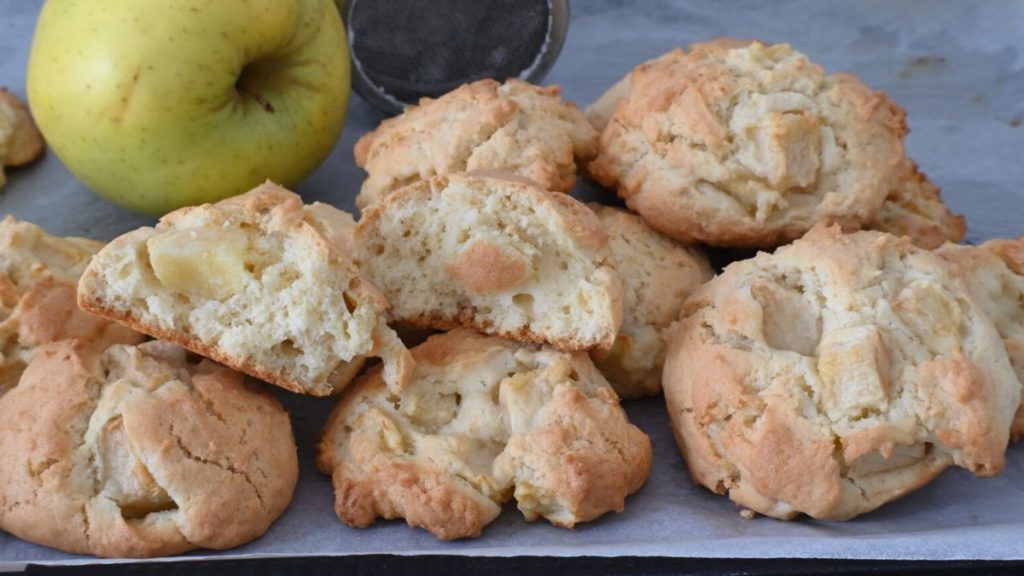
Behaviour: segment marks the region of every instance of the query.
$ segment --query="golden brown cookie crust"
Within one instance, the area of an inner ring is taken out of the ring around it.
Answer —
[[[324,428],[319,447],[317,467],[334,480],[336,514],[349,526],[366,527],[379,518],[404,518],[410,525],[424,528],[441,539],[476,537],[501,512],[501,504],[515,498],[527,521],[543,517],[556,525],[570,527],[613,510],[622,511],[625,497],[640,488],[649,473],[651,455],[649,439],[627,421],[616,396],[584,353],[570,354],[480,335],[467,329],[433,336],[412,350],[416,363],[415,380],[399,395],[389,397],[376,369],[361,377],[339,403]]]
[[[195,548],[226,549],[258,538],[289,504],[297,478],[297,459],[288,416],[277,401],[264,390],[246,383],[243,376],[207,361],[189,361],[184,350],[157,341],[135,346],[114,346],[102,354],[72,339],[43,348],[27,369],[20,385],[0,400],[0,418],[9,425],[0,442],[0,454],[8,464],[0,469],[0,527],[20,538],[66,551],[108,557],[146,557],[178,554]]]
[[[623,283],[623,322],[612,348],[591,350],[591,357],[619,395],[626,399],[659,394],[661,390],[661,374],[665,354],[664,331],[677,319],[684,301],[694,290],[712,277],[713,273],[706,256],[698,247],[683,245],[649,228],[639,216],[614,207],[589,204],[598,216],[604,229],[608,235],[612,258]]]
[[[895,181],[903,159],[902,138],[906,131],[903,111],[881,93],[871,91],[852,75],[840,74],[826,76],[821,68],[784,44],[772,45],[728,39],[692,45],[687,53],[677,50],[636,67],[629,77],[627,96],[617,103],[600,140],[600,153],[587,170],[603,185],[616,188],[620,196],[654,228],[679,240],[723,246],[770,246],[794,240],[818,222],[836,222],[848,229],[858,229],[875,215]]]
[[[946,244],[935,252],[955,265],[955,269],[979,304],[993,321],[1004,343],[1012,366],[1024,391],[1024,235],[1016,239],[994,239],[977,246]],[[1018,409],[1011,427],[1011,437],[1018,441],[1024,434],[1024,397]]]
[[[133,344],[142,342],[143,336],[116,323],[82,312],[76,304],[75,285],[91,256],[102,247],[101,243],[81,238],[62,238],[51,236],[34,224],[17,220],[9,215],[0,222],[0,395],[16,385],[24,369],[40,346],[68,338],[79,338],[100,352],[116,343]]]
[[[13,94],[5,88],[0,88],[0,189],[4,186],[6,179],[4,173],[5,166],[15,167],[27,164],[35,160],[41,156],[45,148],[42,136],[31,117],[28,108]]]
[[[961,466],[982,477],[1001,471],[1011,423],[1021,392],[995,327],[944,260],[911,245],[909,240],[871,231],[842,235],[838,228],[816,227],[804,238],[777,251],[733,264],[688,299],[681,319],[670,338],[663,383],[674,433],[692,476],[700,484],[755,512],[788,520],[802,513],[821,519],[842,520],[866,513],[923,485],[949,465]]]
[[[596,156],[597,133],[575,105],[560,99],[558,86],[539,87],[512,78],[503,84],[486,79],[464,85],[436,99],[423,98],[417,106],[394,118],[386,120],[375,130],[361,137],[354,148],[355,163],[367,171],[368,177],[356,199],[357,207],[363,209],[401,187],[436,176],[468,171],[504,170],[534,181],[546,190],[568,192],[576,181],[576,163],[583,164]]]

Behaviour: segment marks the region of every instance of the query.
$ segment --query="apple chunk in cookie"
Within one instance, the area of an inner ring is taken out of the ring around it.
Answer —
[[[440,539],[475,537],[501,512],[501,504],[513,498],[528,521],[542,518],[566,528],[624,508],[624,499],[642,486],[648,476],[652,455],[649,438],[627,420],[616,395],[584,352],[568,353],[477,334],[461,329],[433,336],[411,351],[417,363],[411,384],[398,395],[389,394],[377,370],[362,376],[339,402],[323,431],[317,461],[318,469],[332,476],[335,493],[335,510],[341,520],[352,527],[368,527],[378,518],[404,518],[410,525],[424,528]]]
[[[6,425],[0,443],[0,528],[22,539],[69,552],[109,557],[145,557],[178,554],[195,548],[226,549],[258,538],[289,504],[297,479],[297,456],[288,415],[268,391],[245,383],[243,376],[207,360],[190,358],[184,350],[158,340],[136,346],[116,345],[102,352],[75,340],[65,340],[42,348],[28,367],[19,386],[0,399],[0,420]]]
[[[389,299],[395,319],[423,327],[448,328],[463,326],[513,339],[550,344],[562,349],[573,350],[612,346],[622,320],[622,291],[620,279],[613,266],[607,237],[595,215],[583,205],[565,194],[551,194],[529,181],[488,175],[459,174],[426,181],[398,190],[366,210],[356,230],[356,257],[362,273]]]
[[[346,237],[335,227],[351,221],[324,204],[304,206],[299,196],[269,182],[245,194],[215,204],[181,209],[164,217],[155,228],[142,228],[115,239],[94,258],[79,284],[78,301],[84,310],[122,322],[140,331],[174,343],[291,391],[321,396],[338,392],[351,381],[368,355],[383,357],[387,382],[396,390],[411,372],[411,356],[383,319],[387,304],[378,291],[360,276],[345,245],[337,245],[330,239]]]

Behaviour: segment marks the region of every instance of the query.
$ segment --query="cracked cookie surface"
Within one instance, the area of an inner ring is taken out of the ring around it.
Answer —
[[[993,321],[1005,345],[1012,366],[1024,390],[1024,235],[1016,239],[994,239],[977,246],[946,244],[935,252],[956,265],[960,276],[977,301]],[[1011,430],[1011,435],[1015,440],[1024,436],[1024,397],[1018,409]]]
[[[131,344],[142,342],[142,335],[118,324],[83,312],[77,307],[75,289],[78,280],[93,254],[103,247],[102,243],[75,237],[62,238],[49,235],[39,227],[8,215],[0,223],[0,395],[16,385],[24,369],[40,346],[67,338],[79,338],[100,351],[116,343]]]
[[[770,246],[796,239],[818,222],[836,222],[848,229],[858,229],[876,214],[896,181],[904,155],[901,140],[906,131],[904,113],[882,93],[871,91],[851,74],[829,74],[787,45],[721,39],[692,45],[687,53],[677,50],[640,65],[591,107],[590,114],[596,124],[607,123],[601,135],[598,156],[587,169],[604,186],[615,187],[627,204],[657,230],[681,240],[723,246]]]
[[[0,400],[0,420],[6,424],[0,445],[0,528],[23,539],[69,552],[109,557],[145,557],[176,554],[197,548],[226,549],[260,537],[290,502],[297,477],[297,458],[289,418],[277,401],[265,391],[245,382],[242,375],[205,360],[193,363],[184,350],[157,340],[136,346],[116,345],[101,354],[74,340],[65,340],[43,348],[28,367],[20,385]]]
[[[485,79],[462,86],[436,99],[423,98],[418,105],[391,119],[384,120],[378,128],[360,138],[354,149],[355,163],[366,170],[368,175],[355,202],[360,210],[385,197],[398,188],[436,176],[468,171],[503,170],[531,180],[547,190],[569,192],[576,180],[576,166],[595,157],[598,134],[576,106],[560,99],[558,86],[541,87],[513,79],[501,84],[493,80]]]
[[[360,378],[335,409],[323,431],[317,461],[318,468],[333,479],[336,513],[348,526],[369,527],[378,518],[404,518],[410,525],[424,528],[442,539],[474,537],[501,513],[501,504],[513,498],[528,521],[543,517],[555,525],[568,527],[623,508],[626,496],[641,488],[650,470],[651,448],[648,436],[629,423],[616,395],[583,352],[567,353],[477,334],[469,330],[460,329],[432,337],[412,351],[417,363],[413,382],[399,395],[389,395],[376,369]]]
[[[682,317],[670,337],[663,383],[675,437],[695,481],[750,510],[786,520],[802,513],[819,519],[844,520],[868,512],[923,485],[952,464],[984,477],[1002,470],[1011,421],[1020,400],[1020,388],[994,325],[945,260],[900,238],[872,231],[843,235],[838,229],[819,226],[791,245],[728,266],[722,274],[698,290],[684,305]]]

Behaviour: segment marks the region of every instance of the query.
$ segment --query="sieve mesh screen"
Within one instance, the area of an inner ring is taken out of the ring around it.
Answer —
[[[545,47],[551,19],[549,0],[364,0],[352,2],[348,23],[353,58],[372,85],[400,101],[413,104],[422,96],[439,96],[465,83],[485,78],[505,79],[518,76],[533,65]]]

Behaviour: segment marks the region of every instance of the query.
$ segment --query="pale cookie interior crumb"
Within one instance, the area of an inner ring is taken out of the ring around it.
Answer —
[[[386,295],[396,320],[444,328],[462,324],[490,333],[577,349],[610,344],[621,321],[620,280],[611,265],[605,237],[592,213],[572,199],[549,194],[526,184],[493,178],[457,176],[428,182],[400,191],[366,213],[357,230],[357,252],[361,272]]]
[[[217,205],[186,209],[155,228],[143,228],[117,239],[97,256],[79,289],[83,307],[124,321],[156,336],[170,340],[290,390],[322,395],[333,393],[345,386],[361,365],[364,355],[376,354],[390,329],[381,321],[385,302],[360,276],[345,254],[307,223],[298,197],[271,184]],[[246,211],[244,205],[266,203],[270,213]],[[390,346],[386,349],[407,355],[403,348]],[[389,354],[386,361],[397,363],[395,355]]]

